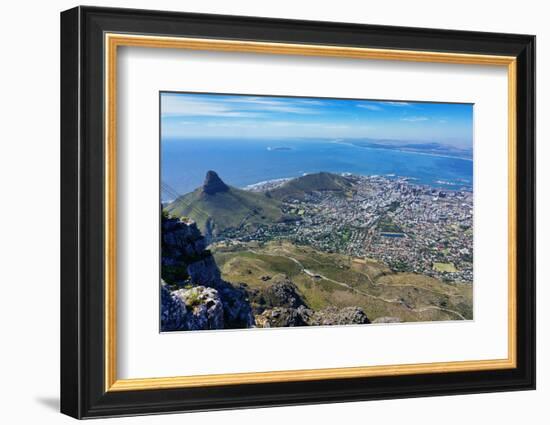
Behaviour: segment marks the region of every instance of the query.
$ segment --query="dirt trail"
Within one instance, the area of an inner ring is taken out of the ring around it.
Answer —
[[[287,258],[299,266],[302,273],[313,279],[312,274],[322,279],[333,283],[359,294],[370,298],[379,300],[383,302],[403,305],[402,301],[398,299],[388,299],[370,294],[366,292],[353,287],[346,283],[334,280],[310,269],[306,269],[300,261],[295,258],[288,255],[278,254],[260,253],[251,249],[247,250],[257,255],[264,255]],[[422,312],[435,309],[441,311],[453,314],[457,316],[461,319],[466,321],[465,317],[456,311],[436,306],[424,306],[426,307],[412,308],[409,309],[416,312]],[[415,287],[414,285],[398,285],[401,286],[408,286]],[[373,283],[369,276],[365,274],[369,279]],[[398,286],[397,284],[392,286]]]

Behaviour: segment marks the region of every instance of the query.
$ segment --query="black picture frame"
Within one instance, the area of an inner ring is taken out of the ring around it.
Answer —
[[[61,12],[61,412],[76,418],[81,418],[321,403],[535,389],[535,36],[526,35],[443,30],[231,16],[90,7],[78,7]],[[514,56],[517,60],[517,368],[511,369],[287,382],[112,392],[105,392],[104,291],[104,220],[105,155],[103,142],[104,130],[104,36],[106,32],[129,33],[306,44]]]

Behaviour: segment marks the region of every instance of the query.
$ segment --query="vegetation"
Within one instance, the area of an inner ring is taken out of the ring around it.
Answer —
[[[199,306],[202,302],[199,291],[190,291],[186,300],[186,304],[189,308],[193,308]]]
[[[372,321],[380,318],[403,321],[420,321],[472,319],[472,283],[463,283],[454,265],[463,268],[458,256],[452,252],[453,240],[437,235],[426,243],[421,254],[427,256],[426,269],[419,269],[410,258],[397,255],[389,250],[389,255],[373,259],[352,257],[346,254],[352,253],[357,256],[372,255],[376,251],[346,250],[349,245],[366,243],[356,223],[340,222],[337,218],[321,223],[324,227],[315,238],[318,245],[308,243],[312,240],[309,234],[302,240],[292,238],[299,229],[306,227],[317,217],[316,201],[326,195],[336,206],[347,203],[346,198],[363,196],[352,179],[329,173],[317,173],[290,180],[264,193],[243,190],[228,186],[211,170],[202,187],[177,199],[164,209],[163,214],[193,220],[210,244],[210,251],[204,250],[204,255],[213,255],[225,281],[246,288],[251,304],[259,311],[274,304],[267,290],[276,282],[289,281],[309,308],[316,311],[332,306],[338,308],[359,306]],[[407,248],[406,244],[414,239],[410,228],[402,224],[412,236],[410,240],[397,222],[399,214],[407,206],[395,200],[381,203],[383,210],[377,212],[379,218],[372,221],[372,230],[378,235],[403,239],[382,239],[384,244],[395,246],[399,242]],[[162,273],[167,283],[185,285],[186,270],[163,267]],[[189,261],[201,260],[192,255]],[[311,204],[313,212],[304,206]],[[422,270],[426,275],[413,272]]]
[[[447,272],[452,273],[458,271],[452,263],[435,262],[433,265],[434,270],[442,272]]]
[[[293,199],[304,199],[305,195],[317,191],[334,191],[341,192],[344,196],[346,191],[350,190],[352,186],[351,182],[347,179],[338,175],[325,172],[310,174],[289,181],[279,187],[268,192],[270,197],[281,200],[292,198]]]
[[[177,217],[185,216],[195,221],[203,234],[209,236],[215,236],[232,228],[238,228],[242,226],[256,226],[262,224],[270,224],[282,220],[283,216],[279,201],[271,199],[263,194],[246,191],[231,187],[228,191],[211,194],[204,193],[200,188],[177,199],[166,207],[165,211],[171,215]]]
[[[297,286],[305,301],[311,308],[318,310],[333,305],[339,307],[360,306],[371,320],[381,317],[397,317],[404,321],[454,320],[462,317],[472,319],[472,284],[447,284],[437,279],[415,273],[395,273],[381,263],[366,259],[355,259],[344,255],[321,252],[306,246],[297,246],[285,241],[271,241],[262,246],[245,244],[236,245],[231,249],[225,246],[223,249],[213,248],[213,254],[222,272],[222,277],[231,282],[243,282],[252,290],[265,288],[274,276],[285,275]]]

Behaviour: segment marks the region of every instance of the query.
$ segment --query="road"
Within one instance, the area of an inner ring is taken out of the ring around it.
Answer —
[[[403,301],[396,299],[389,299],[373,295],[353,287],[346,283],[329,278],[316,271],[310,269],[306,269],[299,260],[289,255],[279,254],[269,254],[264,252],[260,253],[254,250],[250,249],[248,251],[257,255],[265,255],[277,257],[282,257],[290,260],[299,266],[300,270],[314,281],[318,278],[331,282],[361,295],[387,303],[393,303],[401,305],[404,305]],[[453,314],[463,321],[467,319],[460,313],[454,310],[449,309],[437,306],[428,306],[416,308],[406,307],[413,311],[420,313],[429,310],[437,310],[452,314]],[[371,283],[375,284],[369,276],[365,274]],[[398,285],[400,286],[419,287],[412,285]],[[437,291],[430,290],[430,291],[438,293]],[[287,250],[282,250],[284,251],[288,254]]]

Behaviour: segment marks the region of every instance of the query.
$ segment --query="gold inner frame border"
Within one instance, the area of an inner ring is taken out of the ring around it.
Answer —
[[[516,172],[517,133],[516,124],[516,57],[506,56],[368,48],[213,39],[189,38],[106,33],[104,37],[105,55],[104,71],[105,119],[104,139],[105,155],[105,268],[104,279],[105,301],[105,366],[104,373],[105,391],[127,391],[249,384],[405,375],[428,373],[443,373],[508,369],[515,368],[517,364],[516,341],[517,322],[516,318],[517,300],[516,289],[517,285]],[[118,379],[116,367],[117,361],[116,287],[117,245],[116,236],[117,184],[116,175],[117,153],[117,109],[117,53],[120,46],[135,47],[160,48],[271,54],[331,57],[412,62],[425,62],[459,64],[505,66],[508,73],[508,357],[504,359],[351,367],[204,375]]]

